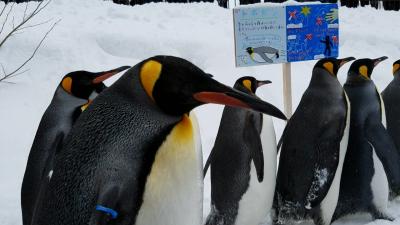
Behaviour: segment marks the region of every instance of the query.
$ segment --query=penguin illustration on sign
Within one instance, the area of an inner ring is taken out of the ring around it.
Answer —
[[[213,80],[212,76],[186,60],[170,56],[155,56],[141,62],[129,70],[111,86],[104,91],[78,119],[68,137],[60,153],[56,156],[54,172],[40,206],[34,216],[32,225],[56,224],[60,225],[83,224],[166,225],[202,225],[203,178],[201,144],[196,121],[192,109],[206,103],[214,103],[253,109],[283,119],[287,119],[279,109],[255,97],[233,89]]]
[[[252,60],[257,63],[273,63],[273,59],[278,59],[279,57],[279,50],[269,46],[262,46],[260,47],[254,47],[256,48],[250,47],[246,48],[246,51],[249,55]]]
[[[84,71],[80,71],[72,72],[64,76],[57,88],[50,104],[43,115],[30,151],[22,185],[21,194],[21,201],[23,220],[24,225],[30,224],[38,196],[40,192],[41,186],[46,184],[51,177],[53,172],[53,160],[58,148],[60,148],[71,129],[72,125],[93,99],[95,97],[106,88],[103,81],[112,76],[131,67],[124,66],[108,71],[95,73]]]
[[[288,122],[281,137],[281,150],[276,185],[276,214],[274,220],[275,224],[287,224],[293,221],[299,221],[307,219],[312,219],[316,225],[329,225],[337,203],[342,169],[348,143],[350,120],[350,104],[346,94],[337,78],[338,69],[344,64],[355,59],[352,57],[342,59],[328,58],[319,60],[314,67],[310,84],[303,95],[298,107]]]
[[[348,148],[343,168],[339,199],[334,218],[335,219],[345,215],[360,212],[366,212],[371,214],[374,219],[383,219],[392,220],[386,213],[389,191],[389,184],[393,192],[398,193],[400,189],[400,171],[399,156],[394,144],[384,126],[386,124],[385,117],[385,108],[379,93],[371,78],[374,67],[388,57],[381,57],[376,59],[361,59],[354,61],[349,70],[347,79],[344,88],[349,97],[351,104],[351,122]]]
[[[214,146],[205,166],[204,173],[205,175],[209,166],[211,173],[211,211],[205,224],[208,225],[259,225],[267,215],[272,205],[275,187],[276,171],[276,140],[275,133],[271,117],[258,112],[226,106],[223,112],[217,137]],[[234,88],[254,96],[257,88],[265,84],[272,83],[269,81],[259,81],[252,77],[242,77],[236,81]]]

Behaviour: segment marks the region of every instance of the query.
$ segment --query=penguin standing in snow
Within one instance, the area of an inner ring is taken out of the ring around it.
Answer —
[[[258,112],[226,106],[222,115],[219,131],[214,146],[205,166],[204,175],[205,175],[209,166],[211,167],[211,211],[207,219],[206,225],[240,225],[244,224],[249,225],[259,225],[267,215],[272,205],[275,187],[276,169],[276,139],[273,125],[271,117]],[[242,77],[236,81],[234,88],[251,95],[255,95],[256,89],[265,84],[272,83],[269,81],[259,81],[252,77]]]
[[[344,90],[337,78],[338,69],[344,64],[355,59],[352,57],[342,59],[328,58],[319,60],[314,68],[309,86],[303,95],[298,107],[285,128],[281,140],[281,149],[276,188],[276,214],[274,220],[275,224],[287,224],[293,221],[312,219],[316,225],[330,225],[338,198],[341,174],[349,136],[350,110],[350,104]]]
[[[387,130],[389,134],[394,142],[398,151],[400,150],[400,109],[399,105],[400,99],[400,60],[393,63],[393,80],[388,85],[382,93],[382,97],[384,102],[386,114],[387,126]]]
[[[399,176],[400,171],[399,158],[394,144],[384,126],[385,122],[385,108],[379,93],[371,78],[373,68],[388,57],[382,57],[375,59],[360,59],[355,61],[350,67],[344,88],[349,97],[351,104],[351,122],[348,149],[344,164],[340,189],[339,201],[334,216],[335,219],[345,215],[360,212],[366,212],[371,214],[374,219],[391,219],[386,214],[390,184],[393,192],[398,193],[400,185]]]
[[[23,224],[26,225],[30,224],[40,190],[43,183],[48,183],[41,181],[45,178],[46,180],[50,179],[53,171],[53,160],[56,153],[63,143],[72,126],[76,120],[94,98],[106,88],[103,81],[112,76],[131,67],[124,66],[108,71],[95,73],[84,71],[80,71],[72,72],[64,76],[57,88],[50,104],[43,115],[41,120],[29,155],[21,190],[21,203],[23,219]]]
[[[110,224],[129,225],[202,225],[203,187],[202,157],[200,137],[194,115],[190,111],[194,108],[206,103],[215,103],[252,109],[285,119],[284,115],[279,109],[255,97],[235,90],[216,81],[208,74],[186,60],[170,56],[156,56],[141,62],[128,71],[111,86],[104,91],[78,119],[68,137],[60,153],[56,157],[54,172],[40,207],[34,216],[32,225]]]

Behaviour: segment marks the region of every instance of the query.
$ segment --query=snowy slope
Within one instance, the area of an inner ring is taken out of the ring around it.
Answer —
[[[62,76],[71,71],[78,70],[101,71],[124,65],[134,65],[145,58],[158,54],[165,54],[178,56],[188,59],[214,76],[218,80],[231,86],[239,76],[251,75],[261,79],[270,79],[274,83],[259,90],[259,95],[264,99],[283,109],[282,96],[281,65],[276,65],[247,68],[234,68],[234,60],[232,15],[230,10],[220,8],[213,4],[149,4],[142,6],[129,7],[98,0],[54,0],[31,24],[39,23],[51,18],[62,20],[50,34],[36,56],[27,66],[31,70],[10,80],[17,84],[0,83],[0,225],[21,225],[20,200],[20,188],[27,158],[39,121],[53,94],[55,88]],[[376,69],[373,77],[381,91],[391,79],[391,63],[400,57],[400,31],[398,24],[400,17],[398,12],[377,11],[371,8],[359,9],[342,8],[340,12],[341,26],[341,56],[370,57],[389,56],[390,60],[385,61]],[[28,57],[49,27],[50,23],[24,31],[24,32],[12,37],[0,51],[0,61],[5,67],[7,71],[11,71]],[[203,143],[204,159],[206,159],[214,142],[222,110],[221,106],[207,105],[196,109],[199,119]],[[309,82],[313,61],[293,64],[293,100],[296,107]],[[335,225],[384,224],[400,224],[400,199],[390,204],[389,212],[398,219],[394,222],[380,221],[371,222],[370,217],[363,215],[353,216],[334,223]],[[208,215],[210,198],[209,177],[205,183],[205,210],[203,214]],[[25,4],[18,4],[12,16],[17,20],[23,13]],[[282,121],[275,120],[277,135],[280,136],[284,125]],[[341,81],[345,80],[348,64],[340,72],[339,76]],[[32,3],[29,8],[33,8],[37,3]],[[4,3],[0,1],[0,10]]]

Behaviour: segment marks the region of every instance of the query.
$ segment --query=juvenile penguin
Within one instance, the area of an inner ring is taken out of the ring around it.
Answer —
[[[318,225],[330,225],[338,198],[341,174],[349,136],[350,106],[347,96],[337,78],[338,69],[344,64],[355,59],[351,57],[342,59],[328,58],[318,61],[313,70],[310,83],[302,97],[298,107],[285,128],[281,140],[281,148],[276,187],[276,214],[274,220],[275,224],[284,224],[311,219]]]
[[[103,81],[112,76],[131,67],[125,66],[108,71],[95,73],[84,71],[80,71],[72,72],[64,76],[57,88],[50,104],[43,115],[34,139],[28,159],[21,190],[21,203],[23,219],[23,224],[27,225],[31,223],[32,216],[42,183],[42,179],[50,179],[52,175],[53,159],[57,148],[60,148],[65,138],[70,131],[72,126],[81,113],[93,99],[96,95],[106,88]]]
[[[351,104],[351,122],[348,149],[344,164],[340,189],[339,201],[335,213],[334,218],[336,219],[344,215],[360,212],[366,212],[371,214],[374,219],[390,219],[386,214],[386,210],[390,184],[394,192],[398,192],[400,183],[399,179],[400,167],[398,161],[398,156],[394,144],[384,126],[385,122],[385,112],[384,105],[378,91],[371,79],[373,68],[388,57],[382,57],[375,59],[360,59],[355,61],[351,66],[348,72],[348,76],[344,88],[349,97]]]
[[[400,150],[400,109],[399,105],[400,99],[400,60],[393,63],[393,79],[384,90],[382,93],[382,97],[384,102],[386,114],[387,126],[387,130],[389,134],[394,142],[398,151]]]
[[[237,91],[214,80],[210,75],[186,60],[171,56],[155,56],[141,62],[128,71],[111,86],[104,91],[78,119],[68,137],[60,153],[56,157],[54,172],[39,210],[33,219],[33,225],[109,224],[130,225],[202,225],[203,187],[202,157],[200,137],[194,115],[190,111],[194,108],[206,103],[216,103],[253,109],[284,119],[284,115],[279,109],[253,96]]]
[[[276,167],[276,139],[273,125],[271,117],[258,112],[226,106],[223,112],[219,129],[215,144],[205,166],[204,173],[205,175],[209,166],[211,170],[211,211],[207,219],[206,225],[259,225],[267,215],[271,207],[275,189]],[[234,88],[251,95],[255,95],[257,88],[265,84],[272,83],[269,81],[259,81],[252,77],[242,77],[236,81]]]

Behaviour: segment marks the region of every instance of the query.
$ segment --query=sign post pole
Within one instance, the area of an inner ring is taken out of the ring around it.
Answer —
[[[282,64],[283,70],[283,87],[284,107],[284,112],[287,118],[289,119],[292,115],[292,100],[291,81],[291,63],[284,63]]]

